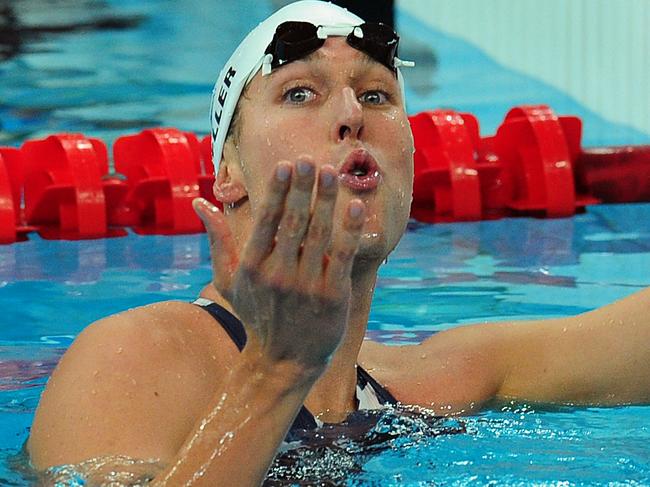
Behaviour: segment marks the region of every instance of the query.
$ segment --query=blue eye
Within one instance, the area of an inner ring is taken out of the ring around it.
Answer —
[[[386,103],[389,99],[389,96],[384,92],[380,90],[370,90],[370,91],[363,92],[359,98],[360,102],[371,105],[378,105]]]
[[[301,104],[311,100],[316,94],[310,89],[306,87],[296,87],[288,90],[283,94],[283,98],[287,101],[291,103],[297,104]]]

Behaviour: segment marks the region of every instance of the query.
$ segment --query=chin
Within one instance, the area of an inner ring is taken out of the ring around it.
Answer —
[[[372,261],[377,261],[379,264],[384,261],[392,249],[390,249],[385,234],[381,232],[376,232],[364,232],[360,240],[356,256],[356,260],[369,262]]]
[[[408,220],[408,216],[389,212],[381,212],[390,214],[389,220],[396,223],[403,220],[403,224],[398,227],[392,227],[386,228],[385,221],[380,212],[374,212],[367,220],[364,226],[363,233],[359,243],[356,259],[369,262],[376,261],[380,264],[384,261],[397,245],[406,228]]]

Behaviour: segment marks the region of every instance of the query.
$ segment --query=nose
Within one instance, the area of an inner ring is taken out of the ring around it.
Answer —
[[[363,109],[359,101],[353,88],[348,86],[343,88],[338,102],[334,102],[335,118],[336,121],[333,127],[333,139],[337,142],[341,142],[350,139],[357,139],[361,138],[364,126],[363,113]]]

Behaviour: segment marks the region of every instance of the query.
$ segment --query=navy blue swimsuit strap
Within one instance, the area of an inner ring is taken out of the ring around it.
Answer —
[[[209,304],[194,303],[204,309],[223,327],[240,351],[244,349],[247,339],[244,327],[240,320],[223,307],[213,302],[209,302]],[[380,404],[389,404],[396,405],[397,401],[391,393],[380,384],[366,371],[361,366],[357,366],[357,383],[362,389],[369,384],[374,389]],[[312,414],[303,406],[293,423],[292,430],[296,428],[309,430],[317,427],[317,424]]]
[[[241,353],[246,343],[247,339],[244,327],[240,320],[223,307],[211,301],[210,304],[204,305],[199,303],[198,305],[207,311],[225,330],[228,334]]]

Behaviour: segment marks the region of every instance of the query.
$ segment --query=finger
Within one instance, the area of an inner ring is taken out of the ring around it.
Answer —
[[[292,164],[284,161],[279,163],[276,167],[264,200],[261,205],[255,218],[251,235],[242,252],[241,263],[250,269],[256,268],[271,251],[283,212],[285,200],[290,184],[292,172]]]
[[[365,210],[365,206],[362,201],[355,199],[350,202],[346,210],[344,220],[343,229],[333,242],[330,254],[330,259],[326,271],[325,279],[327,288],[334,288],[338,287],[350,277],[353,263],[358,247],[364,222]]]
[[[228,288],[233,274],[237,266],[238,260],[238,255],[233,236],[228,224],[222,212],[215,206],[203,198],[197,198],[193,200],[193,208],[201,219],[206,229],[208,235],[210,246],[210,250],[213,272],[213,279],[215,286],[220,291]]]
[[[299,274],[308,281],[312,281],[317,277],[322,275],[323,267],[323,257],[329,245],[331,237],[333,216],[338,190],[336,170],[331,166],[323,166],[319,172],[317,193],[312,214],[303,247],[299,265]]]
[[[311,200],[314,186],[315,170],[315,164],[307,158],[302,158],[296,163],[289,191],[286,200],[284,210],[276,238],[276,245],[273,252],[276,263],[280,263],[289,272],[297,266],[299,249],[304,237],[308,225]]]

